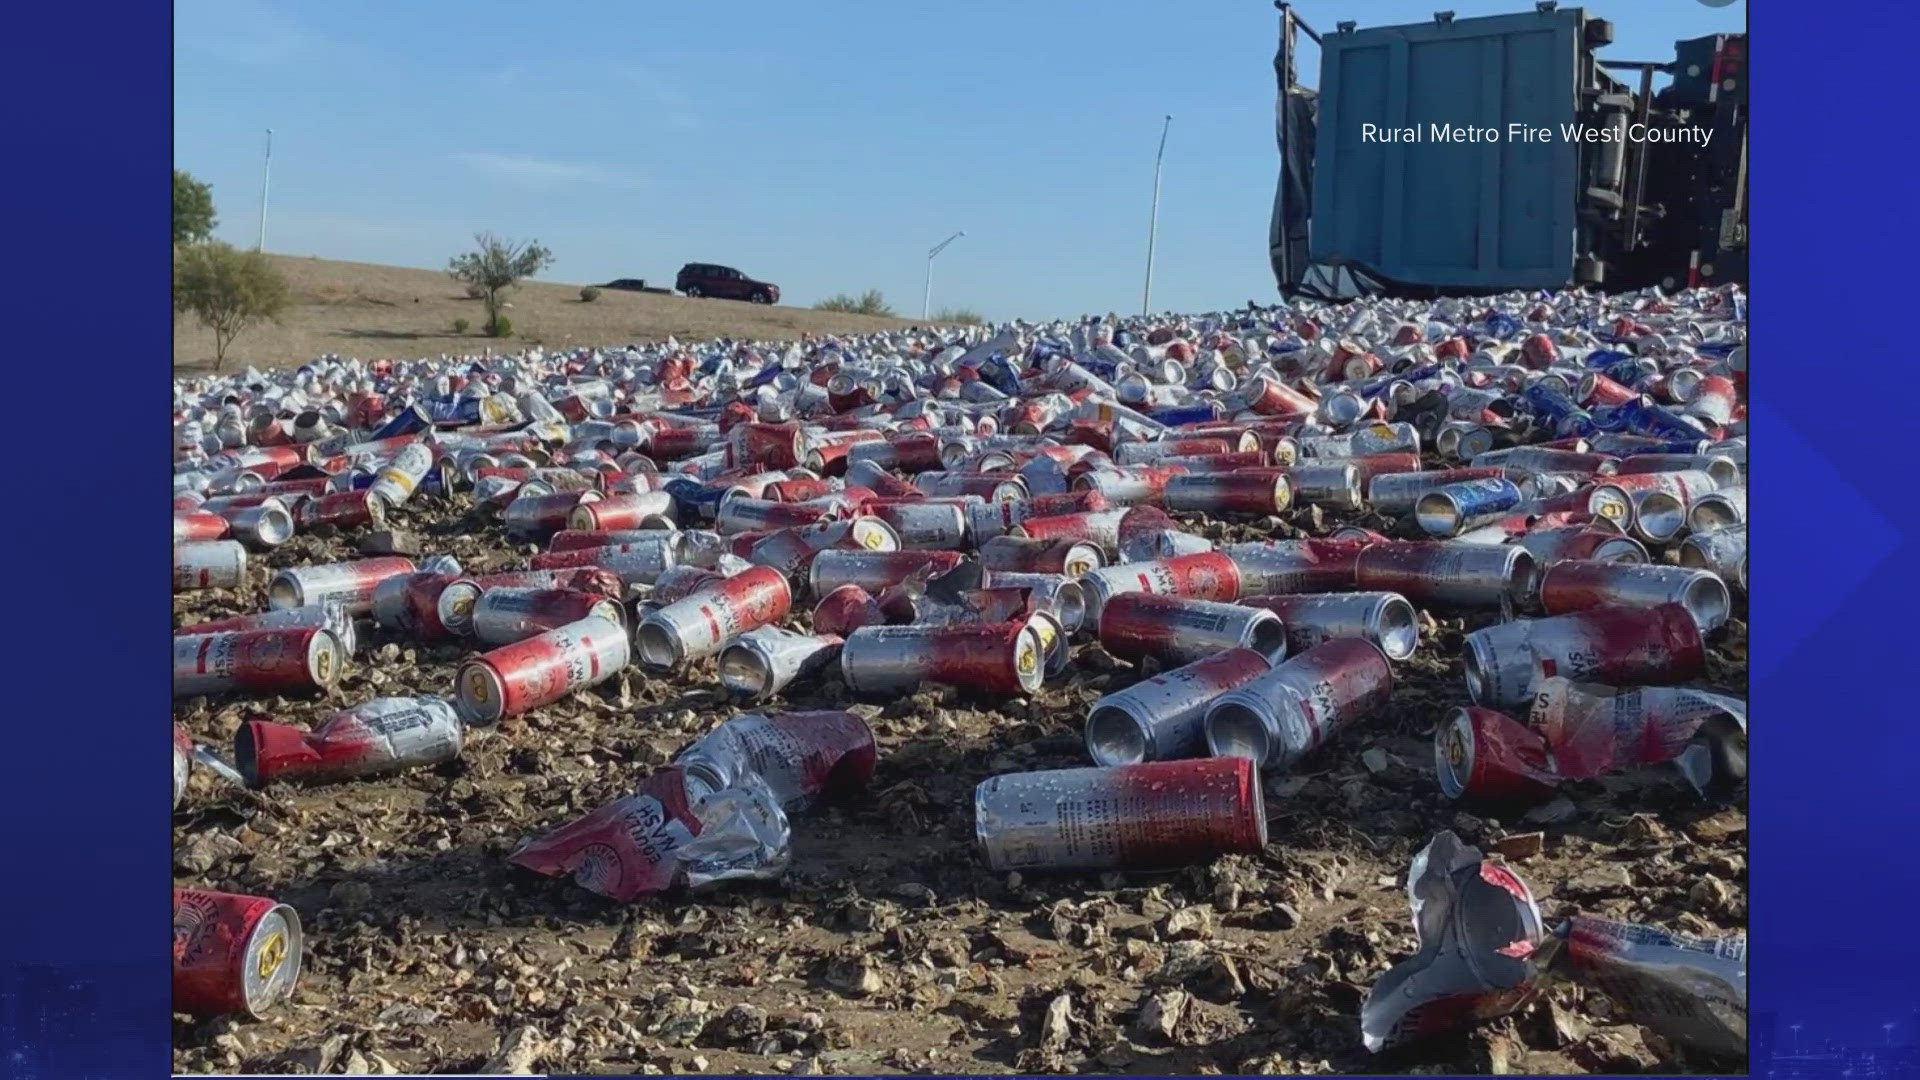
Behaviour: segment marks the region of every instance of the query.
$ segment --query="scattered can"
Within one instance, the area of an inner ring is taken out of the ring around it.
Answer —
[[[1699,626],[1690,610],[1679,604],[1664,604],[1651,608],[1607,606],[1541,619],[1524,619],[1480,629],[1466,636],[1465,674],[1469,696],[1476,704],[1494,707],[1520,706],[1531,701],[1540,680],[1556,676],[1615,685],[1671,684],[1697,676],[1705,671],[1705,651]]]
[[[1344,593],[1301,593],[1243,598],[1242,604],[1273,612],[1285,627],[1287,652],[1299,654],[1328,641],[1350,638],[1367,639],[1392,660],[1407,660],[1414,654],[1421,634],[1416,611],[1405,597],[1393,592],[1348,592]]]
[[[1142,593],[1229,602],[1236,600],[1241,593],[1242,576],[1237,561],[1227,553],[1214,551],[1183,555],[1146,562],[1121,564],[1091,571],[1077,579],[1085,592],[1088,617],[1098,620],[1104,605],[1111,597],[1126,593]]]
[[[199,1018],[238,1014],[260,1019],[291,995],[301,970],[303,947],[300,919],[291,907],[267,898],[189,889],[173,889],[173,1010]]]
[[[1450,799],[1468,798],[1493,802],[1541,802],[1553,797],[1561,780],[1553,766],[1547,743],[1540,734],[1499,711],[1477,706],[1455,707],[1435,731],[1435,770],[1443,794]]]
[[[501,587],[483,591],[471,609],[468,632],[482,643],[491,646],[508,645],[589,618],[600,618],[619,625],[625,624],[624,611],[617,602],[604,596],[568,589]]]
[[[1231,648],[1101,697],[1090,709],[1084,728],[1084,739],[1090,758],[1100,766],[1128,765],[1198,756],[1204,748],[1202,721],[1209,705],[1221,696],[1267,674],[1273,665],[1270,657],[1250,648]]]
[[[1215,756],[1243,756],[1265,769],[1284,770],[1329,739],[1336,731],[1385,704],[1393,687],[1392,668],[1384,651],[1364,638],[1341,638],[1319,644],[1275,666],[1271,671],[1219,698],[1206,709],[1202,727],[1208,751]]]
[[[1533,559],[1526,549],[1512,545],[1490,545],[1443,541],[1388,542],[1367,545],[1355,560],[1355,583],[1360,590],[1397,592],[1415,603],[1465,608],[1505,608],[1525,602],[1534,578]]]
[[[658,671],[676,669],[688,663],[716,654],[727,642],[751,630],[779,622],[790,612],[792,594],[785,575],[769,567],[755,566],[718,582],[704,586],[692,594],[648,613],[639,623],[633,636],[639,660],[647,668]]]
[[[1348,591],[1358,587],[1358,558],[1373,541],[1308,539],[1238,543],[1220,549],[1238,566],[1242,580],[1242,593],[1248,595],[1267,595],[1306,592]]]
[[[630,642],[620,624],[595,616],[490,651],[465,662],[456,675],[456,700],[464,717],[473,724],[491,724],[563,698],[571,692],[597,684],[617,674],[630,660]]]
[[[1499,520],[1521,503],[1521,492],[1514,483],[1503,478],[1488,478],[1449,483],[1418,497],[1414,511],[1415,520],[1428,535],[1436,537],[1452,537],[1482,525]]]
[[[175,592],[222,588],[237,588],[245,583],[248,560],[245,545],[233,540],[209,540],[177,543],[173,546],[173,587]]]
[[[911,693],[930,682],[991,695],[1023,696],[1037,691],[1043,681],[1047,650],[1038,628],[1030,620],[995,624],[868,626],[854,630],[845,638],[840,657],[842,680],[855,695],[875,697]]]
[[[332,632],[317,626],[175,635],[173,639],[173,695],[177,697],[233,691],[254,692],[288,692],[330,687],[339,679],[346,652]]]
[[[774,626],[762,626],[734,638],[720,651],[717,663],[721,684],[731,695],[750,700],[771,697],[799,679],[823,670],[837,658],[842,641],[837,636],[801,634]]]
[[[764,780],[786,812],[800,812],[822,801],[859,791],[870,783],[877,757],[877,745],[871,728],[857,716],[843,711],[807,711],[766,714],[748,714],[732,718],[678,754],[674,763],[685,771],[688,794],[693,801],[737,785],[749,772]]]
[[[249,787],[259,788],[275,782],[330,783],[384,775],[452,760],[461,752],[465,728],[453,704],[438,697],[379,697],[332,716],[310,731],[268,720],[254,719],[243,723],[236,737],[234,763]]]
[[[1103,648],[1114,657],[1137,662],[1150,657],[1168,665],[1190,664],[1230,649],[1249,649],[1277,662],[1288,649],[1288,629],[1271,609],[1144,593],[1128,593],[1112,597],[1103,605],[1097,632]]]
[[[980,544],[978,555],[981,566],[989,572],[1060,574],[1070,578],[1079,578],[1105,564],[1102,554],[1097,545],[1072,539],[1038,540],[1013,536],[996,536]]]
[[[1730,614],[1731,600],[1725,581],[1711,571],[1675,566],[1577,560],[1563,560],[1544,568],[1539,579],[1539,599],[1542,609],[1551,616],[1605,606],[1652,607],[1675,602],[1688,609],[1704,633],[1723,626]]]
[[[373,597],[381,582],[391,577],[423,570],[410,557],[388,556],[338,563],[282,569],[271,581],[268,588],[269,606],[281,609],[331,602],[343,605],[354,615],[371,614]]]
[[[318,627],[331,631],[339,641],[345,654],[350,656],[358,651],[358,627],[353,617],[341,603],[333,602],[254,613],[183,626],[175,634],[206,634],[235,631]]]

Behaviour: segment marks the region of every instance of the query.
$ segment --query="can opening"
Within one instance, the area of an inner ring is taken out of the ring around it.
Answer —
[[[729,691],[747,697],[756,697],[771,692],[771,672],[767,663],[753,649],[736,643],[725,650],[719,658],[718,664],[720,681]]]
[[[296,582],[289,578],[279,577],[270,584],[269,591],[270,605],[277,608],[288,608],[299,606],[300,592]]]
[[[1677,561],[1680,566],[1692,569],[1713,570],[1713,565],[1697,537],[1690,537],[1677,549]]]
[[[1535,559],[1523,548],[1515,547],[1508,549],[1512,552],[1507,571],[1506,593],[1511,602],[1517,606],[1524,605],[1534,592],[1537,581]]]
[[[1705,532],[1740,524],[1739,516],[1733,503],[1723,495],[1711,494],[1695,503],[1688,515],[1688,525],[1694,532]]]
[[[679,650],[670,630],[656,622],[642,623],[636,633],[636,641],[642,662],[648,666],[656,668],[670,668],[676,665],[679,657]]]
[[[1245,646],[1267,658],[1271,662],[1277,662],[1285,657],[1287,648],[1287,632],[1284,624],[1277,616],[1273,618],[1256,618],[1251,624],[1251,632]]]
[[[1419,634],[1415,613],[1411,604],[1403,598],[1396,596],[1383,601],[1378,615],[1377,628],[1379,645],[1384,653],[1392,660],[1405,660],[1413,656],[1417,649]]]
[[[1258,767],[1266,761],[1271,750],[1271,739],[1261,715],[1245,704],[1230,701],[1217,704],[1205,717],[1205,730],[1208,747],[1215,757],[1246,757]]]
[[[1597,546],[1593,555],[1593,561],[1635,564],[1645,564],[1649,562],[1648,555],[1644,547],[1632,538],[1622,536],[1603,542]]]
[[[1687,586],[1682,601],[1693,616],[1703,633],[1711,632],[1725,623],[1730,611],[1730,597],[1725,583],[1719,577],[1709,574],[1704,574],[1694,578]]]
[[[1639,500],[1634,517],[1636,533],[1650,542],[1665,542],[1678,534],[1685,523],[1686,516],[1684,506],[1678,498],[1663,491],[1646,491]]]
[[[1416,505],[1415,516],[1418,524],[1428,535],[1451,536],[1458,532],[1462,517],[1459,507],[1451,495],[1445,492],[1429,492],[1421,497]]]
[[[234,764],[249,789],[259,788],[258,767],[258,754],[253,723],[242,723],[235,737]]]
[[[1085,623],[1087,612],[1084,592],[1075,582],[1070,580],[1054,591],[1052,598],[1056,609],[1056,613],[1063,627],[1069,632],[1078,631]]]
[[[1464,677],[1470,699],[1478,704],[1487,704],[1489,691],[1484,642],[1477,635],[1469,635],[1466,641],[1467,647],[1463,660]]]
[[[1436,731],[1435,744],[1436,777],[1443,793],[1448,797],[1457,799],[1465,793],[1471,769],[1472,751],[1472,725],[1468,714],[1464,708],[1455,708]]]
[[[1132,715],[1119,708],[1108,706],[1095,708],[1088,716],[1085,728],[1085,740],[1089,754],[1096,764],[1103,766],[1132,765],[1147,761],[1148,744],[1145,733]]]
[[[263,546],[278,546],[288,541],[293,536],[294,528],[291,516],[283,507],[276,505],[261,506],[252,521],[252,533],[255,541]]]

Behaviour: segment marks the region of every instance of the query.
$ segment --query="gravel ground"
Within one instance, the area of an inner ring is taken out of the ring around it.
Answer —
[[[1459,659],[1462,635],[1490,620],[1426,613],[1420,654],[1400,666],[1391,706],[1340,736],[1293,775],[1267,777],[1270,842],[1263,854],[1165,873],[999,874],[986,869],[973,844],[972,788],[996,773],[1085,765],[1078,729],[1090,702],[1143,676],[1092,643],[1078,645],[1072,669],[1033,699],[982,701],[939,687],[862,712],[876,729],[882,756],[868,793],[795,818],[793,869],[782,882],[620,904],[507,865],[510,848],[618,797],[687,742],[731,715],[708,663],[675,680],[627,674],[474,736],[460,761],[396,777],[327,787],[240,792],[197,769],[173,824],[177,883],[274,897],[297,908],[307,933],[305,971],[291,1001],[261,1021],[174,1019],[175,1071],[718,1073],[1647,1073],[1718,1071],[1620,1018],[1601,995],[1563,984],[1522,1014],[1376,1057],[1361,1047],[1357,1013],[1370,985],[1415,946],[1404,886],[1409,859],[1440,829],[1508,851],[1551,922],[1576,909],[1704,935],[1743,930],[1747,919],[1745,791],[1732,806],[1706,806],[1667,768],[1569,785],[1564,798],[1509,821],[1442,799],[1434,775],[1431,732],[1449,707],[1466,703]],[[323,698],[185,698],[174,714],[197,737],[229,750],[240,721],[255,714],[306,725],[374,695],[449,694],[464,645],[424,647],[376,630],[342,682]],[[395,520],[473,571],[516,568],[532,550],[472,515],[468,503],[417,497]],[[265,608],[266,568],[353,558],[353,536],[300,537],[262,559],[246,589],[178,595],[177,624]],[[1259,522],[1188,521],[1205,534],[1230,540],[1323,534],[1347,519],[1313,509]],[[1746,607],[1711,639],[1709,688],[1746,695]],[[846,706],[844,688],[832,677],[772,702],[774,709]]]

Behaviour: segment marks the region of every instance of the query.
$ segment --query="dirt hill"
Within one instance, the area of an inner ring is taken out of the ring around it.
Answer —
[[[271,254],[270,259],[289,278],[293,301],[279,323],[258,326],[241,335],[229,350],[227,366],[292,366],[326,353],[367,358],[407,358],[453,353],[478,353],[488,348],[515,350],[529,345],[614,344],[659,340],[671,335],[682,339],[727,336],[755,339],[792,339],[804,334],[870,332],[913,325],[909,321],[740,302],[604,290],[594,303],[579,300],[580,285],[530,281],[511,294],[507,311],[516,335],[510,340],[489,340],[477,332],[486,319],[480,302],[465,296],[465,287],[440,271]],[[187,315],[176,320],[173,352],[177,369],[194,371],[212,368],[213,336]],[[467,335],[455,335],[452,322],[463,317],[471,325]]]

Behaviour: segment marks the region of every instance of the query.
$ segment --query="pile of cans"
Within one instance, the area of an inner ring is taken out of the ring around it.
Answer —
[[[308,732],[264,718],[246,723],[231,753],[243,783],[342,781],[450,760],[469,736],[614,679],[669,679],[721,688],[740,709],[623,800],[516,849],[515,863],[623,899],[662,889],[777,875],[786,864],[790,814],[867,783],[878,752],[873,730],[851,712],[780,711],[783,692],[837,680],[851,698],[879,702],[935,686],[1006,700],[1070,679],[1096,650],[1138,672],[1082,717],[1087,767],[987,777],[974,795],[981,858],[997,871],[1165,868],[1268,844],[1262,777],[1360,748],[1342,735],[1393,700],[1396,667],[1439,648],[1433,618],[1467,618],[1457,707],[1432,717],[1438,787],[1457,800],[1542,799],[1564,781],[1670,762],[1712,798],[1744,779],[1745,705],[1689,686],[1746,596],[1745,300],[1730,289],[1673,295],[1516,294],[1490,299],[1360,303],[1178,318],[1109,319],[767,345],[727,341],[405,362],[321,361],[175,385],[175,589],[262,589],[258,613],[180,628],[174,640],[176,695],[324,692],[371,636],[465,645],[471,653],[441,696],[371,699]],[[303,532],[371,533],[420,490],[458,502],[535,550],[517,570],[471,575],[454,558],[391,555],[251,574],[248,559]],[[175,900],[197,926],[228,908]],[[193,748],[176,738],[176,797]]]

